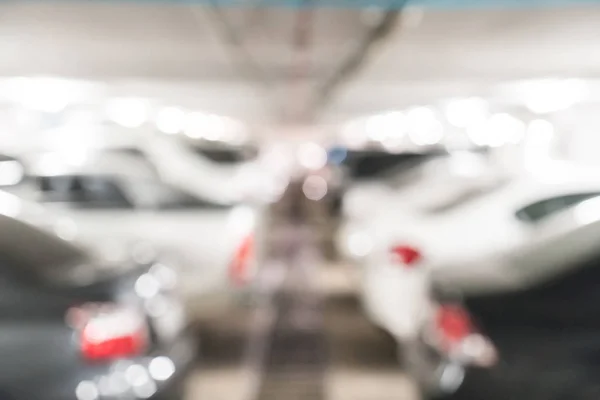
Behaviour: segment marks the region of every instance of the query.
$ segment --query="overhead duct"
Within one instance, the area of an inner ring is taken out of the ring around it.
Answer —
[[[243,35],[229,22],[217,0],[211,0],[209,6],[203,9],[208,15],[207,20],[214,26],[221,38],[227,46],[242,76],[250,81],[258,83],[266,89],[272,89],[272,82],[268,74],[253,57],[251,53],[246,47]],[[192,7],[194,14],[199,16],[196,8]]]
[[[398,0],[389,5],[390,9],[381,11],[382,14],[378,22],[373,23],[366,31],[362,38],[358,40],[355,46],[322,84],[318,86],[313,100],[312,109],[318,110],[325,106],[340,85],[354,75],[361,67],[369,57],[374,46],[385,38],[393,31],[408,0]]]

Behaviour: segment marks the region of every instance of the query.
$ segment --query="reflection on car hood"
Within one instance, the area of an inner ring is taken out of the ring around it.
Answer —
[[[52,212],[37,203],[26,201],[6,192],[0,191],[0,213],[27,223],[86,250],[90,253],[91,259],[98,260],[98,269],[105,269],[122,268],[129,264],[146,263],[155,257],[154,249],[147,244],[130,237],[114,237],[108,238],[84,232],[73,219],[54,210]]]

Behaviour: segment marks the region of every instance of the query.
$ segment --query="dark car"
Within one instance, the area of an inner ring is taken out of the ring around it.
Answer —
[[[600,279],[600,209],[596,208],[596,216],[568,211],[563,216],[586,216],[586,224],[553,237],[551,244],[545,244],[542,253],[533,248],[512,255],[507,266],[514,274],[513,284],[493,291],[482,291],[453,287],[434,281],[433,291],[435,300],[432,316],[415,347],[419,365],[424,373],[428,367],[430,381],[421,383],[430,387],[433,379],[438,388],[432,397],[448,400],[495,399],[526,400],[591,400],[600,398]]]
[[[182,381],[191,366],[195,345],[186,328],[178,301],[172,293],[174,277],[168,267],[159,263],[134,261],[116,266],[101,260],[79,246],[23,221],[0,213],[0,399],[5,400],[107,400],[147,398],[156,399],[177,399],[181,393]]]

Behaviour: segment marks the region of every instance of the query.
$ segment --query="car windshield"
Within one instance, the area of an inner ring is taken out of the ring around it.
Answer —
[[[111,176],[97,175],[61,175],[57,176],[43,176],[37,178],[40,192],[40,201],[46,203],[68,203],[69,206],[79,208],[132,208],[133,205],[116,178]]]
[[[22,221],[0,214],[0,261],[4,264],[16,268],[21,273],[37,278],[53,280],[55,278],[63,279],[65,274],[75,267],[91,263],[91,257],[82,249],[72,244]]]
[[[378,151],[353,151],[349,152],[343,165],[347,169],[348,178],[355,180],[366,180],[385,179],[394,174],[394,172],[409,169],[429,158],[429,155],[421,154],[397,154]]]
[[[549,198],[531,204],[517,211],[516,216],[521,221],[534,224],[539,222],[561,211],[595,197],[600,196],[600,192],[587,192]]]
[[[221,148],[199,147],[194,147],[195,154],[205,157],[214,162],[222,164],[239,164],[248,161],[253,158],[254,152],[248,148]]]
[[[214,202],[191,193],[167,183],[156,180],[145,180],[129,179],[127,187],[131,193],[131,197],[136,199],[136,204],[143,205],[154,208],[165,210],[190,209],[211,209],[216,210],[230,208],[232,205]]]

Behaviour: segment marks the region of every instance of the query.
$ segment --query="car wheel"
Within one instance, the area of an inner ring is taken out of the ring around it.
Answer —
[[[427,399],[433,399],[444,398],[445,395],[454,391],[458,387],[441,387],[440,374],[443,367],[443,361],[420,340],[415,340],[404,343],[398,345],[398,358],[402,366],[407,373],[415,382],[419,391],[420,398]],[[457,385],[460,385],[460,379],[457,379]]]

